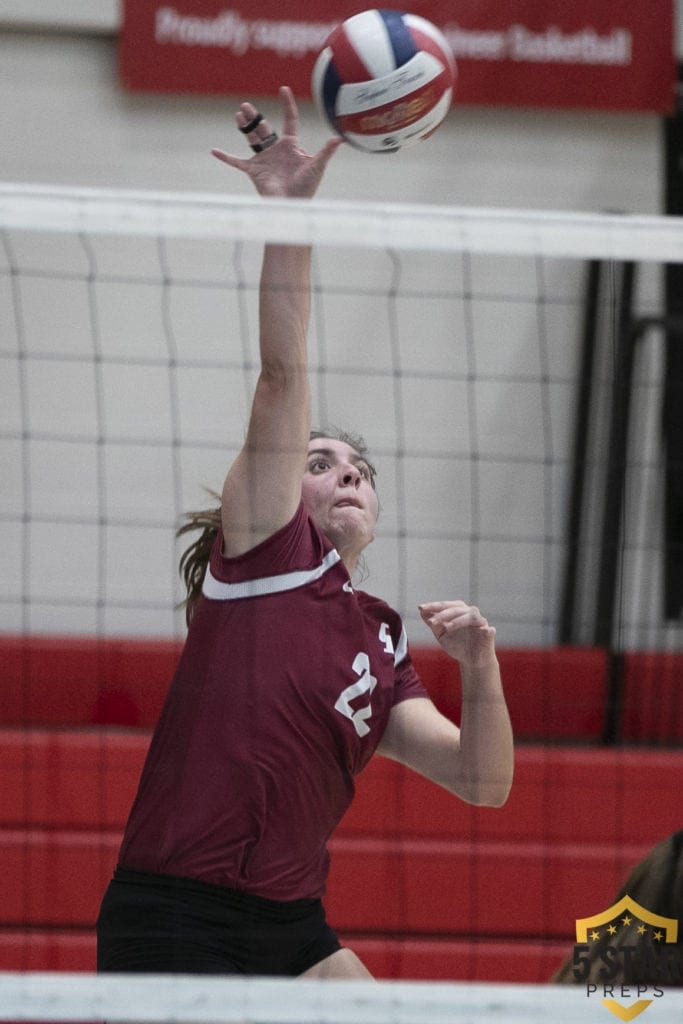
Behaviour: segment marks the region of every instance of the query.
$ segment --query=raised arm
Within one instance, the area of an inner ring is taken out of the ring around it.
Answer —
[[[260,371],[255,390],[244,446],[227,474],[222,493],[222,523],[226,556],[241,555],[287,523],[299,504],[310,425],[310,392],[308,379],[307,336],[310,307],[310,248],[296,245],[266,245],[264,253],[259,296]],[[310,198],[315,194],[327,163],[341,141],[333,138],[314,156],[308,155],[298,144],[298,111],[290,88],[284,87],[279,91],[283,110],[283,135],[273,140],[274,132],[251,103],[243,103],[235,118],[255,153],[247,160],[214,149],[215,157],[249,175],[260,195],[267,197]]]
[[[405,701],[394,706],[378,752],[406,765],[470,803],[479,805],[500,806],[506,801],[512,783],[514,758],[512,731],[495,650],[495,630],[476,608],[460,601],[430,603],[420,606],[421,616],[445,651],[459,663],[462,683],[462,706],[460,729],[444,717],[428,699],[420,698]]]

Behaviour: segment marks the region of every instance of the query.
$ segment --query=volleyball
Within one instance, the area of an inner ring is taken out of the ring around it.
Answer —
[[[372,9],[356,14],[338,25],[328,37],[316,61],[312,76],[312,93],[319,111],[333,129],[354,147],[369,152],[394,152],[426,139],[439,127],[451,105],[456,76],[455,60],[445,37],[433,24],[420,16],[391,10]]]

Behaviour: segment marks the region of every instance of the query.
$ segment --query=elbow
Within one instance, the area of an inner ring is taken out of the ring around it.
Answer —
[[[514,748],[511,743],[509,749],[504,748],[499,750],[498,755],[488,764],[479,763],[475,765],[469,778],[470,802],[477,806],[496,808],[500,808],[505,805],[509,797],[513,783],[515,762],[514,757]]]
[[[509,784],[497,786],[492,788],[483,794],[483,798],[476,805],[491,808],[500,808],[505,805],[509,797],[511,789],[511,781]]]
[[[306,355],[295,351],[284,355],[276,354],[262,355],[260,371],[257,386],[267,392],[277,393],[291,386],[300,386],[302,382],[307,386],[308,378],[308,372]]]
[[[298,372],[295,368],[284,365],[272,365],[262,368],[255,388],[254,399],[255,404],[261,402],[269,407],[280,402],[288,397],[291,392],[306,385],[306,377]]]
[[[470,782],[467,786],[451,790],[466,802],[477,807],[500,808],[505,805],[510,795],[512,784],[512,775],[497,779],[483,779]]]

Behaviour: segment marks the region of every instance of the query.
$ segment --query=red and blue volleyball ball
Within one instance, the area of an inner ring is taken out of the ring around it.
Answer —
[[[345,20],[332,31],[317,59],[312,73],[312,93],[318,108],[333,130],[353,146],[368,153],[394,152],[428,138],[440,125],[450,109],[456,80],[455,60],[445,37],[433,24],[422,17],[393,10],[375,9],[361,12]]]

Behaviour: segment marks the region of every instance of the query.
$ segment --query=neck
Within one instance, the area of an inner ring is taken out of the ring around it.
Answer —
[[[350,578],[352,578],[358,567],[361,555],[361,551],[348,549],[343,549],[339,546],[337,549],[348,573]]]

